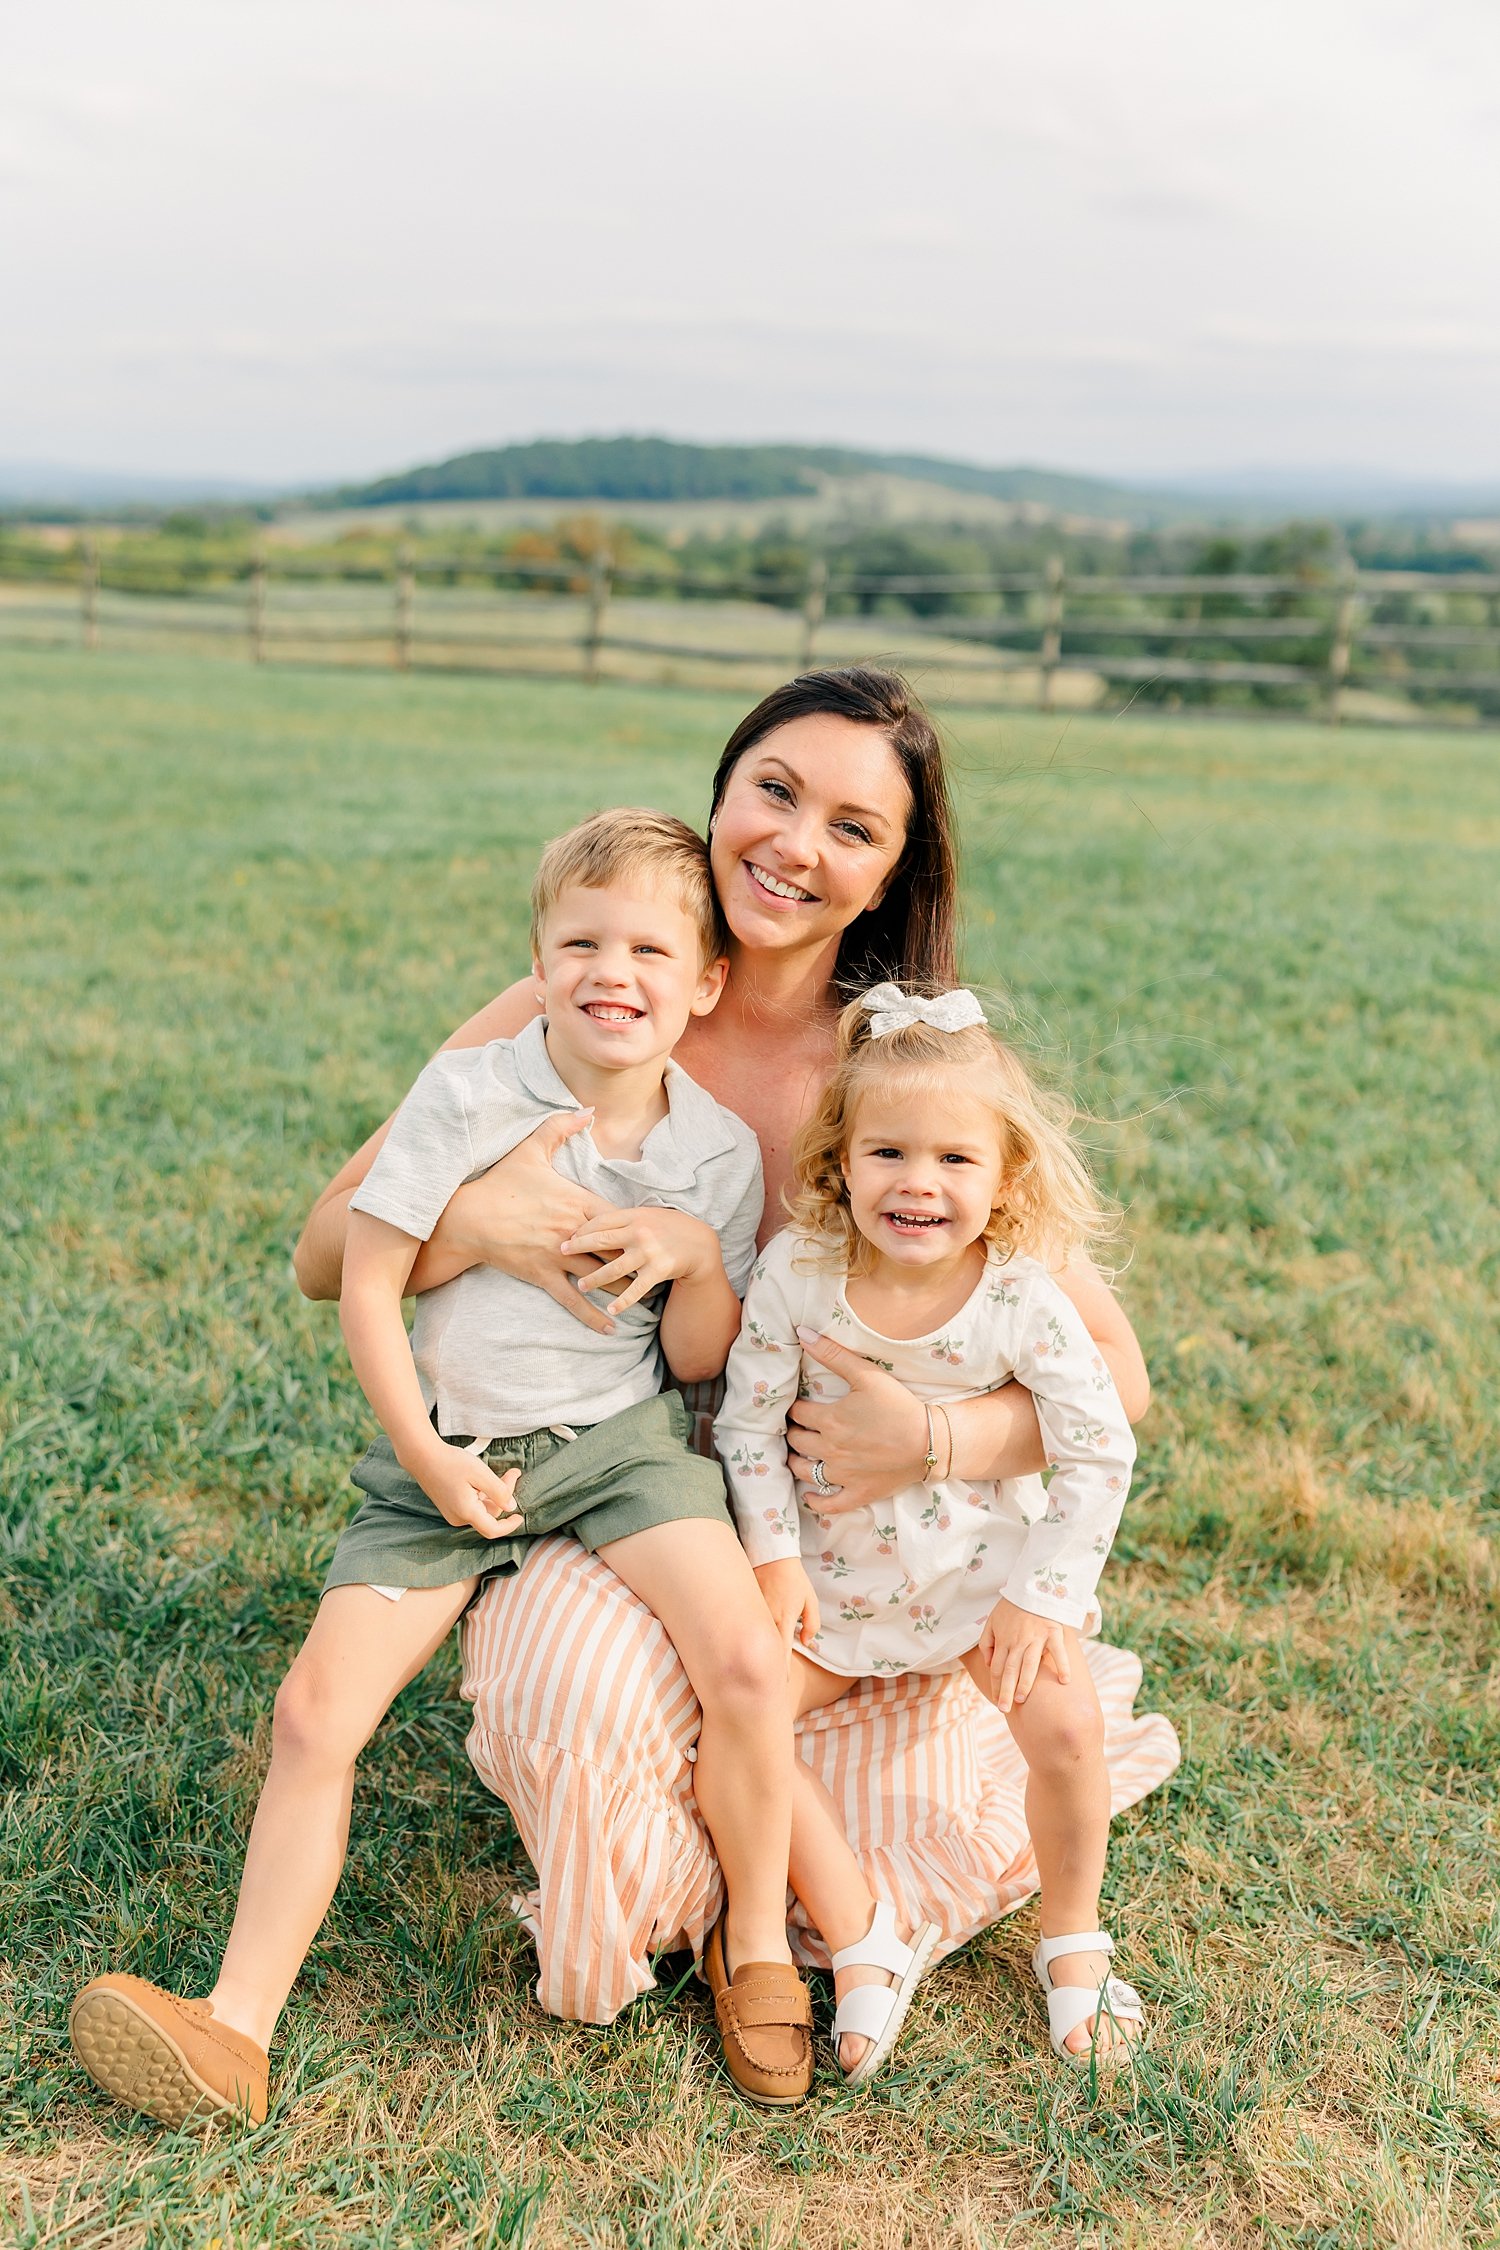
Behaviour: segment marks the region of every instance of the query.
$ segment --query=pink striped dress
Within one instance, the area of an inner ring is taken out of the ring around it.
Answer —
[[[467,1748],[481,1780],[508,1804],[536,1873],[535,1887],[515,1904],[539,1952],[538,2000],[551,2014],[604,2024],[653,1983],[653,1954],[702,1946],[723,1901],[718,1869],[695,1803],[691,1755],[699,1711],[683,1668],[659,1623],[602,1561],[562,1535],[539,1541],[518,1576],[492,1579],[463,1622],[464,1695],[474,1708]],[[868,1680],[799,1727],[798,1750],[831,1791],[877,1892],[912,1920],[935,1920],[949,1952],[1024,1902],[1038,1885],[1023,1813],[1025,1769],[1004,1722],[961,1673]],[[1179,1762],[1176,1735],[1165,1717],[1133,1713],[1141,1666],[1130,1653],[1092,1642],[1087,1655],[1104,1710],[1114,1811],[1134,1803],[1165,1779]],[[793,1946],[805,1964],[827,1966],[827,1952],[794,1908]]]

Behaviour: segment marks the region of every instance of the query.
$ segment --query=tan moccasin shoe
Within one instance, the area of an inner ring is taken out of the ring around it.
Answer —
[[[813,2068],[811,1997],[796,1969],[787,1963],[745,1962],[728,1975],[721,1918],[709,1937],[702,1970],[712,1996],[726,2064],[732,2080],[746,2098],[762,2106],[791,2106],[803,2100],[810,2090]]]
[[[219,2112],[244,2112],[254,2124],[263,2122],[267,2111],[268,2059],[265,2052],[246,2036],[215,2020],[208,2001],[178,1998],[133,1975],[111,1974],[92,1981],[75,1999],[69,2016],[70,2039],[77,2059],[98,2085],[115,2099],[172,2127]]]

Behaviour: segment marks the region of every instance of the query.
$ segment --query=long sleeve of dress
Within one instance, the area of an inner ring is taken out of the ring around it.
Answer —
[[[752,1565],[800,1555],[800,1535],[795,1483],[787,1466],[786,1421],[798,1387],[802,1352],[796,1331],[807,1289],[793,1272],[785,1237],[776,1237],[758,1262],[746,1293],[741,1331],[727,1359],[725,1403],[715,1422],[714,1442],[724,1464],[738,1532]]]
[[[1035,1271],[1017,1279],[1016,1376],[1032,1393],[1047,1459],[1053,1468],[1044,1513],[1034,1518],[1022,1553],[1005,1588],[1005,1598],[1021,1609],[1077,1627],[1084,1624],[1125,1503],[1137,1447],[1109,1372],[1071,1302],[1045,1272]]]

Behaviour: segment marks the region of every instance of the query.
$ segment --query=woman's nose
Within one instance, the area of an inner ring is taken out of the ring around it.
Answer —
[[[812,817],[794,817],[783,829],[779,838],[782,858],[803,871],[813,868],[818,858],[817,824]]]

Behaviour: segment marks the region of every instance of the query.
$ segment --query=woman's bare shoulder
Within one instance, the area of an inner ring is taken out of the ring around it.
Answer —
[[[542,1012],[534,981],[524,977],[506,989],[454,1030],[442,1044],[444,1051],[484,1045],[493,1040],[513,1038]]]

